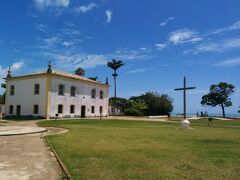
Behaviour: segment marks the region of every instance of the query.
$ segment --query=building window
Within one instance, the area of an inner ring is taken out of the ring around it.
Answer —
[[[14,95],[15,91],[15,89],[14,85],[11,85],[10,88],[10,95]]]
[[[58,113],[61,114],[63,113],[63,105],[58,105]]]
[[[71,89],[70,95],[72,96],[76,96],[76,87],[72,86]]]
[[[100,91],[100,99],[103,99],[104,95],[104,92],[102,91]]]
[[[71,114],[75,113],[75,107],[76,106],[72,105],[70,107],[70,112]]]
[[[91,94],[92,99],[95,99],[96,97],[96,89],[92,89]]]
[[[103,112],[103,107],[101,105],[99,108],[99,113],[102,114]]]
[[[34,89],[34,94],[39,94],[40,92],[40,85],[39,84],[35,84]]]
[[[39,106],[38,105],[34,105],[33,108],[33,114],[38,114],[39,108]]]
[[[9,114],[13,114],[13,105],[10,105],[9,108]]]
[[[91,106],[91,113],[95,113],[95,107],[93,106]]]
[[[64,89],[65,89],[64,85],[59,85],[58,91],[58,95],[64,95]]]

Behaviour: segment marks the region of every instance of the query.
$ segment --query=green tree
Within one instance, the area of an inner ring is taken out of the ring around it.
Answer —
[[[97,81],[98,77],[96,76],[94,77],[90,77],[88,78],[94,81]]]
[[[130,100],[136,100],[134,101],[140,100],[144,101],[147,105],[147,107],[144,111],[144,115],[168,115],[172,112],[173,108],[172,102],[173,102],[172,98],[165,94],[161,95],[159,93],[155,92],[148,92],[140,96],[135,97],[131,97]]]
[[[125,109],[129,107],[129,105],[130,105],[128,100],[127,99],[118,97],[115,99],[115,97],[111,97],[110,99],[109,97],[109,105],[113,107],[115,105],[116,108],[120,109],[122,113],[125,113]]]
[[[5,100],[6,90],[6,85],[7,84],[3,83],[1,84],[1,88],[5,89],[5,91],[3,95],[1,95],[0,100],[0,104],[5,104]]]
[[[125,115],[138,116],[142,116],[144,115],[144,111],[147,109],[147,105],[143,100],[139,100],[135,101],[136,100],[130,100],[129,103],[130,103],[130,107],[127,108],[125,112],[127,114]]]
[[[213,107],[220,106],[222,110],[222,114],[224,118],[225,116],[225,107],[229,107],[232,106],[231,98],[228,97],[233,94],[235,89],[235,87],[234,85],[223,82],[218,83],[220,84],[214,84],[210,86],[210,92],[202,97],[201,105],[211,106]]]
[[[119,75],[115,72],[117,72],[117,68],[118,69],[122,66],[124,65],[122,61],[114,59],[111,59],[113,60],[109,62],[108,61],[107,66],[114,70],[114,73],[112,74],[114,78],[114,97],[116,98],[117,97],[116,92],[116,77]]]
[[[240,113],[240,105],[239,108],[238,113]]]
[[[79,76],[85,76],[85,70],[79,67],[76,71],[75,69],[75,74]]]

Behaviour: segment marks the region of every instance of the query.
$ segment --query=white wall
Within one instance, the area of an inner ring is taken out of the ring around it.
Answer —
[[[100,105],[101,106],[103,107],[103,111],[102,115],[107,117],[108,113],[108,90],[107,86],[105,86],[93,83],[86,82],[79,80],[75,80],[53,77],[52,78],[51,92],[52,90],[51,96],[51,100],[50,104],[51,108],[51,112],[50,116],[55,118],[55,114],[58,114],[58,105],[61,104],[64,106],[63,109],[63,113],[58,115],[60,116],[59,117],[71,116],[72,117],[80,116],[81,114],[81,107],[82,105],[86,106],[86,117],[100,116],[99,109]],[[58,86],[61,84],[65,86],[65,91],[64,96],[58,95]],[[71,98],[70,94],[70,90],[71,86],[75,86],[76,88],[76,96]],[[91,98],[91,91],[92,89],[96,89],[96,98],[94,99]],[[74,114],[70,114],[70,105],[75,105],[75,112]],[[104,93],[104,98],[100,100],[100,93],[101,89]],[[91,113],[91,106],[95,106],[95,113]]]
[[[26,79],[18,79],[8,80],[8,90],[7,103],[5,109],[5,114],[8,115],[12,115],[10,114],[9,113],[9,106],[13,104],[14,108],[13,115],[16,115],[16,111],[17,105],[21,105],[21,115],[25,116],[26,115],[33,115],[33,106],[38,104],[39,108],[39,113],[35,116],[45,116],[45,104],[46,84],[46,77],[36,77],[38,78]],[[34,91],[34,85],[36,84],[40,84],[40,94],[35,96]],[[14,95],[10,95],[10,88],[11,84],[15,86],[15,90]]]
[[[79,80],[72,80],[70,79],[52,76],[51,85],[51,93],[49,101],[50,107],[50,117],[54,117],[58,112],[58,105],[61,104],[63,105],[63,113],[58,115],[60,117],[64,117],[68,116],[72,117],[81,116],[81,106],[86,106],[86,117],[100,116],[99,108],[102,106],[103,110],[102,116],[108,116],[108,87],[106,86],[93,83],[86,82]],[[28,115],[33,115],[33,106],[38,104],[39,108],[39,112],[36,116],[45,116],[47,115],[45,111],[46,109],[46,85],[47,77],[36,77],[29,79],[12,79],[8,80],[8,91],[7,102],[5,112],[6,115],[16,115],[16,111],[17,105],[21,105],[21,115],[25,116]],[[59,84],[63,84],[65,87],[65,91],[64,96],[58,95],[58,88]],[[34,84],[40,84],[40,95],[34,95]],[[76,86],[76,96],[71,98],[70,94],[70,90],[71,86]],[[15,86],[15,92],[13,96],[10,95],[10,88],[11,84]],[[96,88],[96,98],[94,99],[91,98],[91,90]],[[75,105],[75,114],[70,114],[70,105]],[[14,110],[13,114],[9,114],[9,108],[10,104],[14,106]],[[100,100],[100,91],[104,91],[104,98]],[[95,113],[91,113],[91,106],[95,106]]]

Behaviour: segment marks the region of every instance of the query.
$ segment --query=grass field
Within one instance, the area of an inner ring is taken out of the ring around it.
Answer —
[[[207,124],[204,120],[193,122],[192,130],[182,130],[178,129],[178,123],[156,122],[118,121],[111,120],[107,121],[91,120],[53,121],[47,121],[39,122],[39,125],[44,126],[64,127],[70,129],[69,133],[58,135],[52,135],[47,137],[54,148],[72,175],[73,179],[101,179],[105,180],[112,179],[116,180],[121,179],[192,179],[240,179],[240,128],[228,128],[205,126]],[[223,127],[226,121],[221,121]]]
[[[212,126],[216,126],[231,127],[240,127],[240,120],[228,120],[230,121],[223,120],[219,120],[213,119],[211,123],[208,125]],[[208,124],[208,120],[207,118],[205,119],[193,120],[189,120],[192,126],[193,125],[198,125],[207,126]],[[170,121],[179,122],[180,122],[181,119],[182,121],[182,118],[171,118]]]

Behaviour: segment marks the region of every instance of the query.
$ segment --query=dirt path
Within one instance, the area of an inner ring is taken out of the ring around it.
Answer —
[[[44,179],[55,180],[63,179],[63,173],[55,157],[46,144],[43,138],[44,133],[39,133],[35,134],[24,135],[10,136],[0,136],[0,180],[40,180]],[[22,122],[12,122],[8,123],[7,122],[8,126],[15,125],[22,126],[36,126],[34,121],[26,121]],[[54,130],[59,132],[59,130]]]

